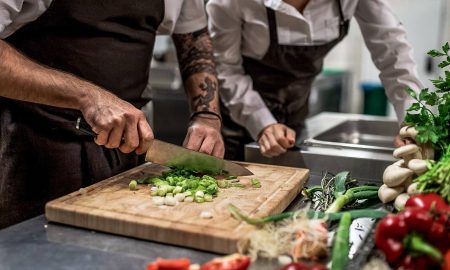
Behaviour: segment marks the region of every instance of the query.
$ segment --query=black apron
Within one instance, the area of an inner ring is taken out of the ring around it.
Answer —
[[[340,18],[339,31],[339,37],[328,43],[320,45],[307,46],[285,45],[279,44],[278,37],[275,10],[266,7],[270,37],[270,45],[267,52],[260,61],[249,57],[243,56],[243,66],[245,71],[252,79],[254,88],[261,96],[266,105],[279,123],[283,123],[296,131],[298,138],[304,126],[304,121],[308,113],[308,100],[313,81],[317,75],[321,72],[324,58],[329,51],[347,35],[350,21],[344,19],[340,0],[336,0]],[[244,145],[254,141],[246,129],[232,120],[229,112],[222,102],[221,109],[223,120],[223,126],[222,131],[226,147],[225,158],[233,160],[244,160]]]
[[[164,16],[164,0],[54,0],[47,11],[35,21],[28,24],[4,40],[33,60],[47,66],[74,74],[105,88],[139,108],[148,101],[140,97],[147,84],[156,31]],[[75,127],[76,120],[82,113],[76,110],[64,109],[0,98],[0,192],[0,229],[7,226],[43,213],[46,202],[136,166],[143,161],[142,156],[138,157],[134,153],[126,155],[116,149],[112,150],[96,145],[90,137],[82,135]]]

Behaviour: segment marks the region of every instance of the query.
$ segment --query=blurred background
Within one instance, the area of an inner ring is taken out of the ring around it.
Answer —
[[[378,76],[379,72],[373,64],[369,53],[365,45],[357,22],[352,19],[349,34],[326,58],[323,73],[316,79],[310,99],[310,117],[324,111],[386,116],[395,118],[393,107],[388,103]],[[173,45],[170,36],[158,36],[155,48],[155,53],[151,68],[151,80],[145,94],[152,97],[152,101],[145,106],[144,110],[158,138],[177,144],[182,144],[188,122],[189,113]],[[406,28],[409,42],[412,44],[420,78],[426,86],[430,86],[429,78],[436,78],[440,74],[433,59],[425,54],[431,49],[437,48],[450,39],[450,0],[390,0],[393,9]]]

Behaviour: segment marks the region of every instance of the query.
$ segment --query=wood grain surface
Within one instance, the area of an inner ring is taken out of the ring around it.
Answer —
[[[131,180],[151,175],[159,175],[165,168],[156,164],[147,163],[123,173],[104,180],[81,191],[77,191],[47,203],[46,208],[46,216],[48,220],[90,229],[160,242],[200,249],[212,252],[223,253],[231,253],[237,251],[237,244],[240,239],[244,239],[246,234],[256,228],[233,219],[226,208],[231,202],[246,213],[259,217],[282,212],[299,193],[309,174],[308,170],[304,169],[248,163],[240,163],[255,174],[251,176],[239,177],[242,182],[249,181],[252,177],[260,180],[262,188],[238,188],[220,189],[219,194],[213,201],[200,204],[196,203],[180,203],[175,206],[155,206],[150,195],[150,188],[146,185],[138,185],[138,189],[134,191],[129,190],[128,185]],[[202,219],[199,214],[203,211],[210,211],[213,215],[213,219]]]

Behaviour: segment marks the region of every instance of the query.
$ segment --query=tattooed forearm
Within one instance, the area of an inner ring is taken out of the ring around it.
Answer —
[[[196,32],[185,34],[175,34],[172,36],[177,50],[177,54],[181,73],[183,80],[185,81],[192,75],[196,73],[205,72],[214,75],[216,74],[214,60],[213,62],[212,45],[211,40],[208,34],[207,28],[205,28]]]
[[[210,109],[210,103],[215,99],[217,87],[217,82],[213,81],[208,77],[206,77],[204,81],[199,86],[203,93],[197,94],[199,95],[194,96],[193,101],[193,107],[198,111],[209,111]]]

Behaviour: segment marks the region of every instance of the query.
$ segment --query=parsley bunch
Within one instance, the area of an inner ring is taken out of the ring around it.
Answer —
[[[438,50],[432,50],[427,53],[433,57],[442,57],[445,59],[437,65],[444,71],[444,76],[431,81],[436,88],[433,92],[426,88],[421,90],[418,96],[412,89],[407,89],[408,94],[417,101],[408,108],[405,120],[406,124],[415,127],[418,132],[416,137],[416,141],[423,144],[430,143],[434,149],[440,152],[441,156],[437,162],[428,161],[429,170],[414,180],[418,185],[420,191],[427,192],[433,192],[438,193],[448,202],[450,202],[450,140],[449,136],[450,122],[450,71],[444,69],[450,65],[450,55],[449,57],[450,46],[448,42],[442,47],[442,51]]]
[[[450,46],[448,42],[442,46],[442,51],[438,50],[432,50],[428,52],[428,55],[435,58],[440,57],[444,57],[443,61],[439,63],[438,67],[444,70],[444,77],[439,77],[431,81],[436,88],[433,92],[427,88],[421,89],[419,96],[410,88],[407,89],[408,94],[417,101],[407,109],[407,114],[405,118],[406,125],[414,126],[418,132],[416,139],[420,144],[431,143],[435,149],[438,149],[445,153],[450,143],[449,133],[450,125],[450,71],[444,69],[450,65],[450,54],[449,56]]]

